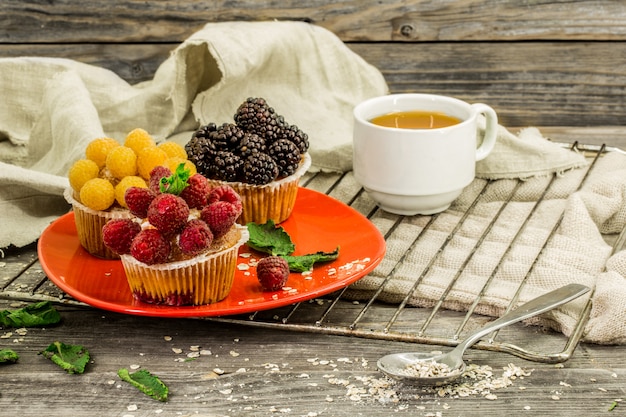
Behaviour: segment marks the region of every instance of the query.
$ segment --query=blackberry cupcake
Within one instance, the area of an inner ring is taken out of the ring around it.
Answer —
[[[185,147],[190,161],[194,163],[199,173],[205,176],[213,186],[226,184],[236,190],[243,200],[243,212],[237,222],[244,224],[251,222],[262,224],[270,220],[279,223],[287,219],[292,212],[295,202],[300,179],[310,166],[308,135],[294,125],[289,124],[262,98],[248,98],[237,110],[234,116],[234,123],[225,123],[219,126],[211,122],[197,130]]]

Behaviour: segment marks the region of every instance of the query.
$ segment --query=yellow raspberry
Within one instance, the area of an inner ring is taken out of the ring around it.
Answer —
[[[141,177],[145,179],[149,179],[150,173],[154,167],[163,165],[168,157],[165,151],[161,149],[156,146],[148,147],[143,149],[138,153],[137,164],[138,172]]]
[[[132,176],[137,174],[137,157],[135,153],[131,148],[124,146],[120,146],[111,150],[107,156],[106,167],[112,176],[118,179],[121,179],[127,176]]]
[[[167,141],[158,145],[159,148],[163,150],[167,153],[168,157],[176,157],[184,159],[188,157],[184,147],[177,143],[172,141]]]
[[[93,161],[89,159],[80,159],[75,162],[71,167],[68,173],[68,177],[70,185],[75,192],[79,192],[83,185],[90,179],[98,177],[99,173],[99,168],[97,164]]]
[[[182,163],[185,164],[185,169],[188,169],[190,172],[190,176],[194,175],[198,171],[194,163],[186,159],[174,157],[167,159],[163,165],[169,168],[172,173],[176,172],[177,167]]]
[[[140,128],[137,128],[128,133],[125,139],[124,146],[131,148],[138,156],[142,149],[152,146],[156,146],[155,142],[151,135],[145,130]]]
[[[84,184],[80,191],[80,201],[86,206],[94,210],[100,211],[105,210],[111,207],[115,200],[115,193],[113,185],[105,179],[99,178],[93,178]]]
[[[95,162],[100,169],[105,166],[107,156],[110,151],[114,148],[121,145],[114,139],[105,137],[92,140],[87,146],[85,150],[86,158]]]
[[[115,199],[119,205],[125,208],[128,208],[124,198],[126,190],[131,187],[147,188],[146,181],[142,178],[138,176],[127,176],[122,179],[115,187]]]

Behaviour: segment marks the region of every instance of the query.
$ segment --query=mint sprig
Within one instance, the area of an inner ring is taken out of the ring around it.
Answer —
[[[148,370],[139,370],[131,374],[127,369],[123,368],[118,371],[118,375],[122,380],[131,384],[145,394],[156,400],[164,402],[167,401],[169,389],[157,376],[152,375]]]
[[[174,173],[170,176],[161,178],[159,186],[162,193],[166,193],[178,195],[188,186],[188,181],[190,177],[190,170],[186,168],[184,163],[180,163],[177,167]]]
[[[249,235],[248,246],[255,250],[275,256],[280,256],[287,261],[291,272],[303,272],[311,270],[315,263],[332,261],[338,258],[339,254],[339,246],[332,252],[326,252],[320,251],[309,254],[294,256],[292,254],[295,250],[295,245],[289,235],[282,226],[276,226],[271,219],[266,224],[259,224],[252,222],[247,224]]]
[[[60,314],[57,312],[49,301],[45,301],[32,304],[20,309],[14,310],[6,310],[0,311],[0,325],[4,327],[30,327],[54,325],[60,322],[61,318]]]
[[[84,372],[86,364],[90,361],[90,353],[82,345],[67,345],[58,341],[56,341],[51,344],[43,351],[39,353],[47,358],[70,374],[81,374]]]

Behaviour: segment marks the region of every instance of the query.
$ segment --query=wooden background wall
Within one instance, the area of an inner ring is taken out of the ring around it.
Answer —
[[[393,92],[428,92],[452,95],[472,102],[483,101],[497,109],[502,123],[508,126],[626,126],[626,2],[619,0],[554,1],[540,0],[339,0],[231,1],[164,0],[158,1],[109,0],[1,0],[0,5],[0,58],[28,55],[64,57],[109,68],[131,83],[151,78],[156,68],[180,42],[208,22],[236,20],[302,20],[325,27],[337,35],[366,60],[381,70]]]

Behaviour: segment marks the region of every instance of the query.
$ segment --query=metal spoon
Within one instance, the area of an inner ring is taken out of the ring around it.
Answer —
[[[463,359],[464,351],[485,336],[493,331],[550,310],[558,306],[566,303],[590,291],[589,287],[577,284],[570,284],[538,297],[522,305],[471,334],[451,351],[445,354],[436,355],[414,352],[389,354],[379,359],[377,364],[380,371],[390,377],[403,382],[416,385],[426,385],[437,386],[447,384],[461,376],[466,368]],[[426,366],[435,361],[434,367],[440,368],[440,372],[433,376],[420,376],[416,369],[421,365]]]

